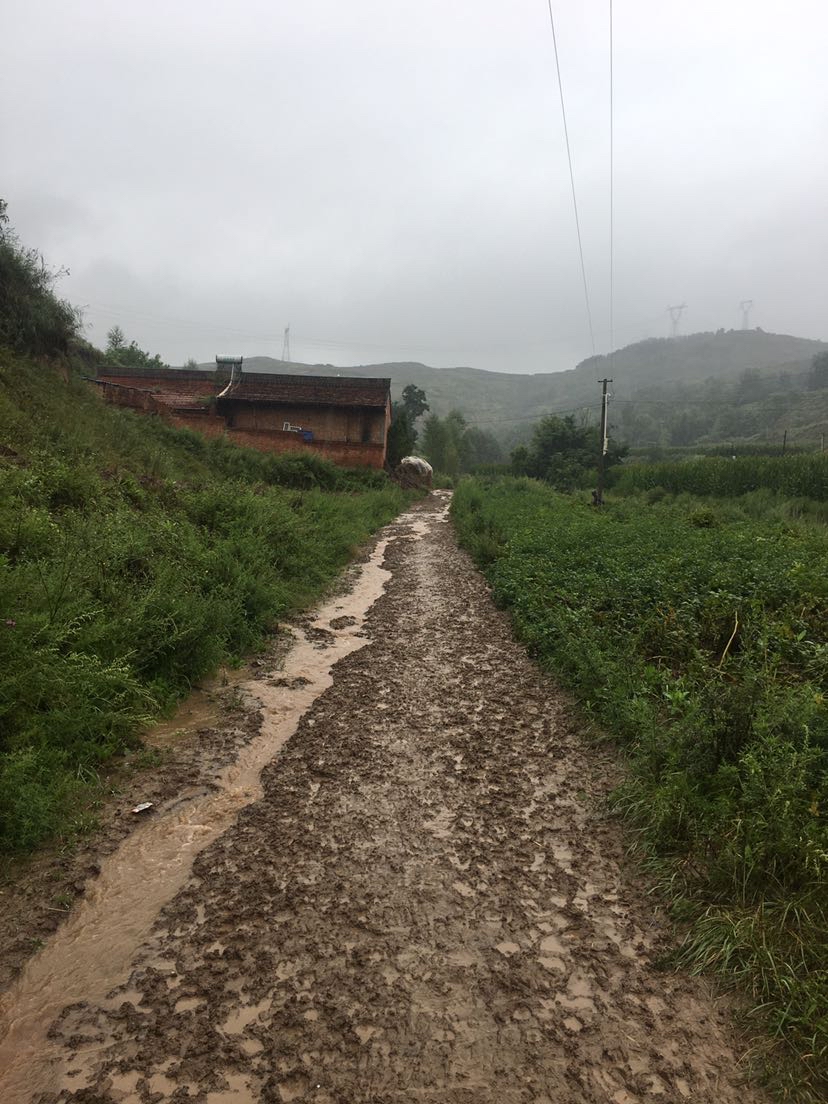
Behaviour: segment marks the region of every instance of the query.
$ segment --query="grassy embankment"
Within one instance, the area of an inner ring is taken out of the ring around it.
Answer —
[[[139,731],[172,705],[198,678],[256,648],[280,618],[318,597],[361,542],[400,510],[408,498],[379,472],[344,472],[319,458],[266,456],[171,429],[156,420],[104,405],[74,367],[61,375],[54,366],[0,351],[0,826],[0,853],[27,850],[56,833],[72,832],[96,787],[101,763],[136,742]]]
[[[630,775],[614,799],[686,928],[677,959],[690,968],[717,972],[750,993],[753,1014],[765,1030],[778,1088],[792,1100],[828,1100],[828,723],[825,710],[828,534],[822,525],[785,520],[779,496],[761,488],[743,499],[670,498],[664,489],[612,501],[599,513],[575,497],[566,497],[528,479],[463,481],[456,492],[452,511],[462,540],[485,570],[498,601],[510,609],[518,634],[541,663],[577,693],[585,713],[626,746]],[[790,484],[791,494],[825,492],[828,457],[808,468],[807,484]]]

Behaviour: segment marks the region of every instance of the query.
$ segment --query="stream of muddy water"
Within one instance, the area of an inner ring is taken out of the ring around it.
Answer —
[[[149,934],[160,910],[188,880],[195,856],[232,824],[240,809],[261,797],[260,774],[296,729],[303,714],[332,683],[335,663],[370,642],[363,628],[367,613],[382,593],[391,573],[382,566],[390,535],[379,540],[367,561],[353,569],[355,580],[349,591],[318,607],[304,627],[290,627],[296,638],[278,669],[240,684],[240,689],[258,701],[263,717],[260,732],[219,776],[216,787],[177,797],[152,813],[101,865],[100,875],[91,880],[68,920],[28,964],[12,988],[0,1000],[0,1101],[4,1104],[28,1104],[42,1093],[61,1091],[64,1076],[59,1051],[49,1042],[48,1030],[64,1007],[78,1001],[103,1003],[112,989],[126,980],[133,956]],[[416,538],[423,534],[423,521],[409,513],[398,518],[394,531]]]

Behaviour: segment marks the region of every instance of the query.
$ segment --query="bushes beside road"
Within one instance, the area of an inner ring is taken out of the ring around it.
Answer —
[[[103,762],[136,741],[138,732],[207,672],[255,648],[282,617],[316,598],[367,536],[399,512],[407,498],[379,472],[344,472],[316,456],[269,457],[172,429],[158,421],[107,406],[70,370],[68,382],[50,367],[0,352],[0,835],[0,851],[25,850],[70,827]]]

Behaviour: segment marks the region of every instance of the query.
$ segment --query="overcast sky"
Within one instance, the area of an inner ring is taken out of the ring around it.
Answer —
[[[547,0],[115,0],[4,0],[0,44],[0,188],[21,238],[70,271],[60,290],[85,310],[88,337],[100,345],[113,324],[171,363],[228,352],[281,355],[283,327],[290,325],[292,359],[348,365],[400,359],[510,371],[567,369],[591,352],[578,256]],[[667,305],[687,302],[683,332],[740,326],[739,300],[755,299],[751,323],[770,330],[827,339],[828,209],[828,5],[822,0],[615,0],[615,345],[668,333]],[[609,350],[609,91],[608,0],[553,0],[597,349]]]

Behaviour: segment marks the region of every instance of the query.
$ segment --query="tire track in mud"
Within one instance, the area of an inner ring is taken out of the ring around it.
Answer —
[[[727,1008],[700,981],[657,972],[652,965],[664,937],[639,882],[624,862],[618,828],[601,810],[615,771],[611,755],[588,745],[570,728],[564,701],[513,640],[506,617],[494,609],[484,582],[457,546],[440,495],[423,505],[417,525],[391,527],[385,562],[392,577],[365,621],[370,642],[335,665],[333,683],[312,705],[281,753],[263,772],[264,794],[195,859],[192,879],[161,912],[153,931],[133,961],[129,979],[99,1003],[79,1002],[63,1010],[50,1035],[65,1057],[62,1089],[41,1100],[98,1104],[171,1101],[246,1102],[505,1104],[581,1104],[683,1101],[751,1104],[763,1098],[740,1082]]]

